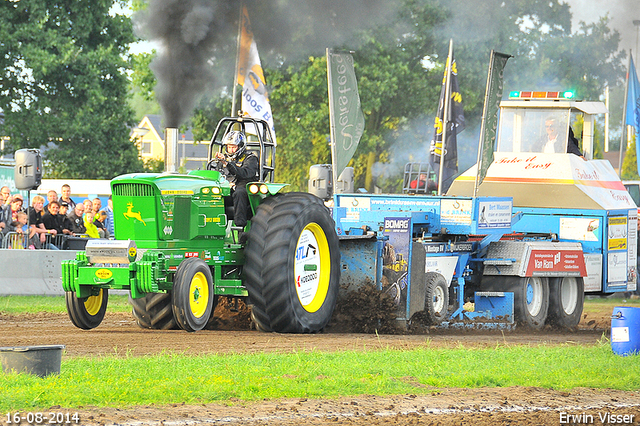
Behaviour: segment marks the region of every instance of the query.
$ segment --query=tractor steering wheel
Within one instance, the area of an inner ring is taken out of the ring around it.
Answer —
[[[214,158],[208,161],[206,168],[208,170],[213,170],[221,172],[223,168],[224,167],[220,161]]]

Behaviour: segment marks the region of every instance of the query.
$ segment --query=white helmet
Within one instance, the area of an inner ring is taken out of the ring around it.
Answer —
[[[239,131],[231,131],[224,136],[223,143],[225,147],[225,151],[228,156],[234,160],[242,157],[246,149],[246,137],[243,132]],[[232,155],[229,151],[227,147],[231,145],[237,146],[237,149]]]

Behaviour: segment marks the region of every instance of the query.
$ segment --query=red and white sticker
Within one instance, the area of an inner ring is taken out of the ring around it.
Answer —
[[[584,259],[583,252],[579,250],[532,250],[527,267],[526,276],[539,275],[544,275],[544,273],[571,273],[569,274],[582,277],[586,276],[586,269]]]

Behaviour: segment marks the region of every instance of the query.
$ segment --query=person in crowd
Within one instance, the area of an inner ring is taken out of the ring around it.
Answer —
[[[73,235],[72,229],[72,225],[71,221],[68,216],[68,210],[69,204],[63,201],[60,204],[60,210],[58,214],[58,219],[60,223],[60,228],[65,235]]]
[[[112,196],[110,195],[107,201],[107,207],[101,210],[106,213],[107,216],[104,222],[104,227],[108,233],[109,237],[114,237],[115,233],[114,224],[114,220],[113,205]]]
[[[2,194],[3,198],[3,205],[9,205],[11,201],[11,191],[9,187],[7,186],[2,186],[4,187],[0,188],[0,193]]]
[[[29,234],[28,217],[27,213],[23,211],[19,211],[16,215],[17,220],[7,225],[3,230],[4,238],[7,238],[7,235],[11,233],[16,233],[11,236],[5,247],[8,248],[26,248],[28,244],[31,244],[32,237],[35,241],[39,243],[38,238],[35,234]]]
[[[70,196],[71,192],[70,186],[68,184],[64,184],[61,188],[61,194],[60,201],[65,201],[68,205],[69,210],[71,211],[75,208],[76,204],[71,198]]]
[[[91,200],[89,199],[85,199],[84,201],[83,199],[84,211],[85,216],[88,212],[93,210],[93,204]]]
[[[92,200],[92,211],[97,215],[101,208],[102,207],[100,198],[97,197]]]
[[[45,212],[44,205],[44,197],[37,195],[32,198],[32,205],[27,209],[30,230],[32,234],[33,233],[37,234],[40,239],[40,243],[45,243],[46,239],[46,230],[42,223],[42,218]]]
[[[72,235],[82,234],[86,234],[86,228],[84,225],[83,217],[84,211],[84,204],[76,204],[76,205],[72,212],[67,216],[70,220],[71,224],[71,229]]]
[[[23,231],[23,226],[27,223],[28,219],[28,215],[23,211],[18,211],[15,216],[15,220],[12,220],[8,222],[2,232],[6,235],[13,232],[22,233]]]
[[[22,207],[24,200],[21,194],[17,193],[11,197],[11,201],[9,205],[5,205],[0,214],[0,228],[3,228],[9,224],[17,221],[17,212],[23,211]]]
[[[10,217],[7,221],[14,222],[18,219],[17,218],[16,214],[21,211],[25,210],[21,207],[24,203],[24,199],[21,194],[14,194],[11,198],[11,203],[7,210]]]
[[[42,216],[42,224],[46,231],[47,240],[44,243],[44,247],[51,249],[59,249],[56,244],[58,239],[54,237],[63,233],[58,216],[60,209],[60,205],[58,201],[53,201],[48,204],[47,212]]]
[[[47,194],[47,206],[50,202],[54,201],[58,201],[58,195],[56,191],[54,190],[50,190]]]
[[[100,238],[109,238],[109,235],[104,223],[107,217],[107,213],[104,211],[98,211],[100,212],[96,213],[95,218],[93,223],[96,227],[100,236]]]
[[[101,238],[100,234],[97,227],[94,223],[95,215],[93,211],[89,210],[90,211],[85,211],[84,216],[84,225],[86,229],[86,233],[89,237],[94,238]]]

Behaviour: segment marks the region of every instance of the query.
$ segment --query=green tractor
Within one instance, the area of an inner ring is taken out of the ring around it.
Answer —
[[[66,294],[67,311],[73,324],[82,329],[93,329],[102,322],[107,308],[109,289],[128,290],[135,320],[142,328],[201,330],[210,322],[218,297],[243,298],[251,308],[252,318],[258,330],[293,333],[317,332],[325,327],[333,313],[338,293],[340,273],[340,254],[333,218],[321,199],[307,193],[283,192],[284,184],[273,183],[276,147],[266,121],[244,117],[226,117],[219,122],[210,143],[207,170],[192,171],[187,174],[130,174],[117,177],[111,182],[116,240],[89,240],[84,251],[79,251],[75,259],[62,262],[62,284]],[[223,136],[233,130],[242,130],[247,136],[247,149],[259,156],[260,170],[256,182],[247,184],[251,218],[245,228],[234,227],[233,219],[232,186],[213,159],[223,148]],[[245,245],[239,242],[238,235],[242,231],[249,235]]]

